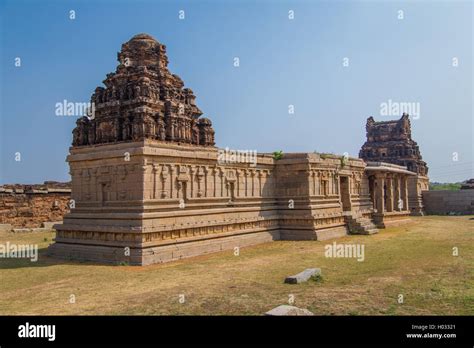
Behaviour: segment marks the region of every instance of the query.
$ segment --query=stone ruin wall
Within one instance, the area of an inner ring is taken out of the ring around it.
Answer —
[[[15,228],[37,228],[41,227],[43,223],[48,222],[61,221],[66,213],[69,212],[70,188],[66,185],[5,185],[0,188],[0,222],[6,229]]]
[[[442,215],[469,215],[474,214],[474,190],[470,189],[463,190],[453,191],[449,190],[429,191],[423,191],[423,202],[427,214]]]

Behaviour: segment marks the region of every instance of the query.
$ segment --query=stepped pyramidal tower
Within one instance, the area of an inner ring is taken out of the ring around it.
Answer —
[[[214,146],[214,133],[210,119],[200,117],[202,113],[195,103],[195,97],[192,90],[184,87],[184,83],[177,75],[171,74],[167,67],[168,61],[166,54],[166,47],[147,34],[139,34],[123,45],[121,50],[118,54],[119,65],[114,73],[110,73],[103,82],[106,87],[97,87],[91,99],[95,109],[92,118],[85,116],[77,120],[77,125],[73,132],[73,146],[79,146],[149,139],[206,146]]]
[[[403,114],[399,120],[382,121],[376,122],[373,117],[369,117],[366,124],[367,140],[363,145],[360,151],[359,157],[367,161],[387,162],[407,167],[407,169],[425,177],[428,173],[428,168],[426,164],[422,159],[418,144],[412,139],[410,118],[408,114]]]

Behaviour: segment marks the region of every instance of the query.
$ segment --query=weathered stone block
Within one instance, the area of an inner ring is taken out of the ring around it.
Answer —
[[[12,232],[17,233],[26,233],[33,232],[33,229],[31,228],[16,228],[12,229]]]
[[[285,279],[285,283],[292,284],[296,284],[308,281],[311,277],[315,277],[316,276],[321,275],[321,269],[319,268],[309,268],[311,269],[306,269],[303,271],[295,275],[286,277]]]
[[[308,310],[288,305],[281,305],[265,313],[266,315],[273,316],[313,316],[314,314]]]

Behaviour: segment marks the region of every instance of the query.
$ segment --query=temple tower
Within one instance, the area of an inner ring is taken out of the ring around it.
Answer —
[[[428,170],[427,164],[422,159],[418,144],[412,139],[411,132],[411,125],[409,115],[404,113],[399,120],[382,121],[376,122],[373,117],[368,117],[366,125],[367,140],[363,145],[358,156],[368,162],[382,162],[389,163],[405,167],[410,171],[418,175],[410,177],[408,181],[409,197],[409,207],[412,214],[419,215],[423,213],[422,197],[421,192],[429,189]]]
[[[145,34],[138,34],[122,45],[122,49],[117,56],[119,63],[115,72],[109,73],[103,82],[106,87],[97,87],[91,98],[94,114],[89,117],[85,116],[79,119],[73,133],[73,147],[80,146],[152,139],[161,141],[183,143],[206,146],[214,146],[214,132],[211,121],[205,118],[200,118],[203,112],[196,106],[194,92],[189,88],[184,88],[184,83],[178,76],[170,73],[167,66],[166,46],[161,44],[149,35]]]

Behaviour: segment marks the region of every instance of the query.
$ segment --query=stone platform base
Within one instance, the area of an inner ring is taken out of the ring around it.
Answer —
[[[317,230],[281,230],[280,234],[281,240],[316,240],[320,241],[325,240],[342,237],[348,235],[348,230],[346,226],[339,226]]]
[[[140,265],[141,266],[178,260],[186,258],[239,248],[279,240],[317,240],[319,241],[342,237],[348,235],[348,231],[346,226],[338,226],[314,231],[298,230],[273,230],[208,239],[197,241],[183,242],[153,247],[137,248],[131,248],[127,256],[123,247],[117,247],[96,245],[74,244],[57,241],[48,248],[48,255],[52,257],[69,260],[84,261],[89,261],[110,264]]]
[[[348,235],[348,230],[346,226],[339,226],[341,227],[337,227],[326,229],[320,230],[316,230],[315,233],[317,237],[317,240],[321,241],[330,239],[339,238]]]
[[[102,263],[115,264],[139,265],[141,266],[172,261],[190,257],[238,248],[264,243],[280,239],[280,233],[277,229],[273,231],[269,231],[237,235],[191,242],[152,247],[140,249],[130,249],[130,256],[125,256],[124,248],[116,247],[91,245],[71,244],[58,242],[52,245],[48,249],[48,256],[71,260],[89,261]]]
[[[374,214],[373,217],[374,222],[378,228],[385,228],[388,226],[394,226],[406,223],[411,221],[410,218],[410,212],[406,211],[402,212],[386,212],[382,214]]]

